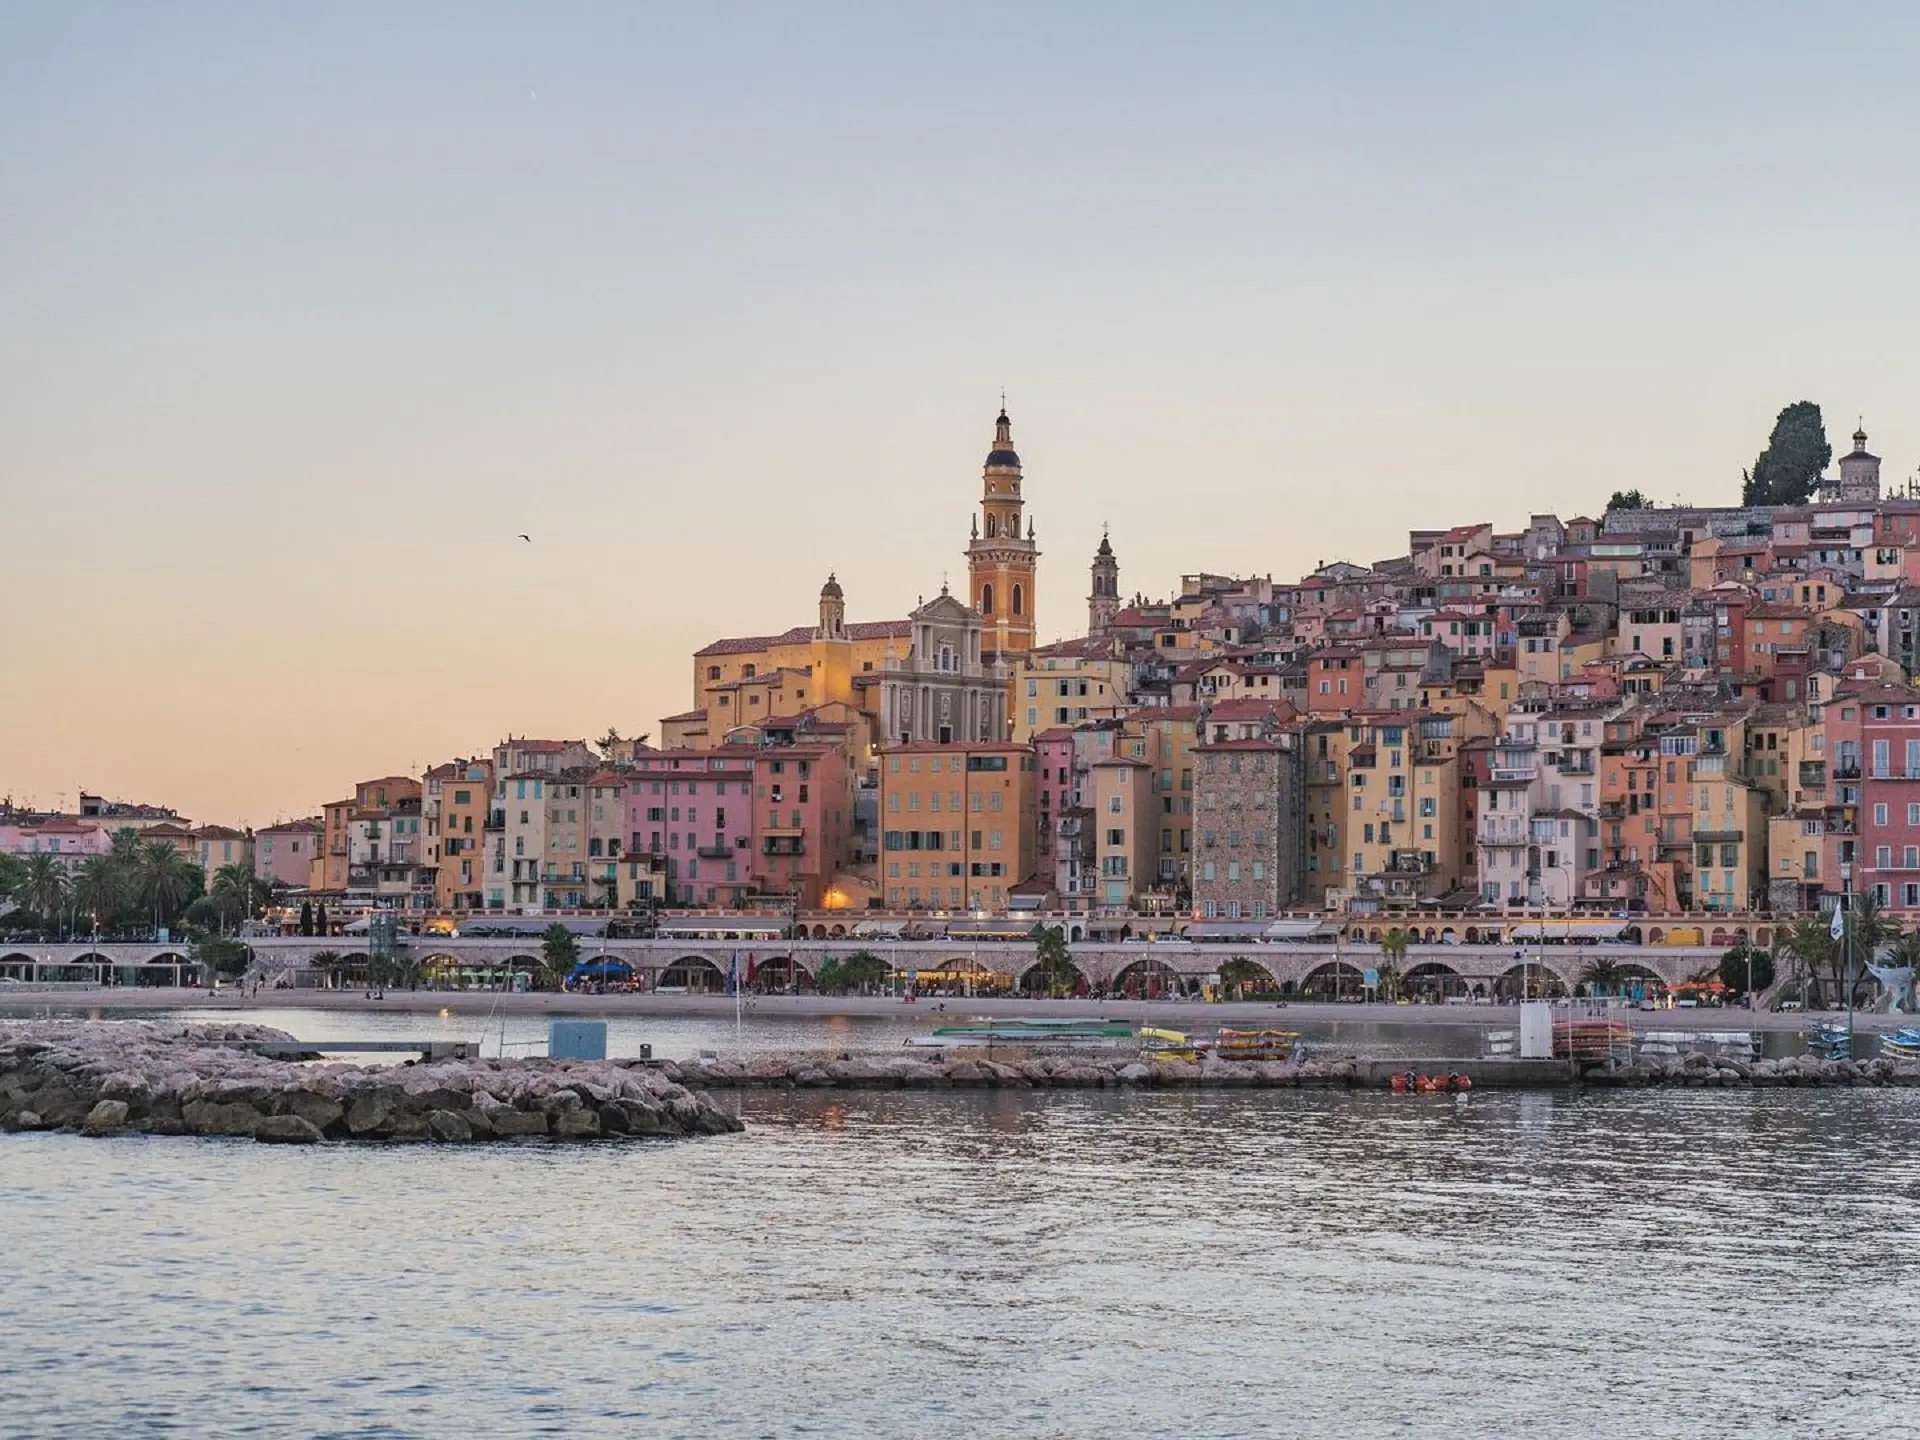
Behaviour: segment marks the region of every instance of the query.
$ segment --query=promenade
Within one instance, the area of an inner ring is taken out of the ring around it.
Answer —
[[[186,1010],[243,1013],[250,1010],[484,1015],[691,1017],[730,1021],[735,1013],[734,997],[721,995],[508,993],[388,990],[383,998],[370,999],[360,990],[267,990],[250,997],[234,989],[108,988],[0,991],[0,1015],[69,1014],[126,1015]],[[942,1016],[946,1017],[1039,1015],[1065,1017],[1106,1016],[1190,1031],[1236,1025],[1284,1023],[1288,1028],[1339,1023],[1508,1028],[1518,1025],[1518,1008],[1511,1005],[1450,1005],[1236,1002],[1002,998],[924,1000],[911,1005],[891,996],[747,996],[747,1016]],[[1619,1011],[1636,1030],[1798,1031],[1810,1018],[1802,1012],[1753,1012],[1733,1007]],[[1912,1017],[1856,1012],[1856,1027],[1863,1032],[1883,1032],[1914,1022]],[[1824,1012],[1830,1018],[1844,1018],[1844,1012]]]

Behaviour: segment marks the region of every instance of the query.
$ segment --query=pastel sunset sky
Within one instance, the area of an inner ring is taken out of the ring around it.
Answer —
[[[562,737],[645,730],[690,702],[690,652],[711,638],[810,622],[821,581],[836,570],[853,620],[896,617],[955,576],[1003,386],[1043,551],[1037,616],[1048,639],[1084,626],[1088,558],[1109,521],[1127,593],[1166,594],[1194,569],[1297,577],[1321,560],[1402,554],[1408,527],[1598,511],[1614,488],[1728,503],[1782,404],[1819,400],[1838,448],[1860,414],[1896,483],[1920,463],[1920,187],[1914,186],[1920,8],[1845,4],[728,4],[21,4],[0,5],[0,516],[6,608],[0,659],[0,794],[69,806],[78,787],[176,806],[198,820],[259,824],[312,811],[356,781],[487,749],[507,732]]]

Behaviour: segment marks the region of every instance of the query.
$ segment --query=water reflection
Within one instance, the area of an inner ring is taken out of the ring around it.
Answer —
[[[171,1425],[202,1433],[917,1435],[1867,1435],[1908,1430],[1902,1313],[1879,1301],[1915,1279],[1918,1094],[1902,1091],[1634,1092],[1590,1095],[1004,1092],[976,1094],[743,1093],[747,1135],[690,1144],[273,1150],[241,1143],[1,1137],[0,1429],[42,1435],[149,1432]]]

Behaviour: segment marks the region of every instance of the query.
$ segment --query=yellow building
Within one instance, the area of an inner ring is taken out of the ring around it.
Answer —
[[[1095,857],[1099,877],[1096,904],[1111,910],[1138,910],[1148,908],[1142,901],[1143,893],[1157,886],[1159,819],[1154,768],[1147,760],[1128,755],[1105,757],[1090,766],[1092,786],[1090,823],[1094,829]]]
[[[1011,692],[1014,698],[1011,737],[1017,743],[1029,743],[1037,731],[1113,717],[1127,707],[1132,674],[1131,664],[1115,655],[1113,642],[1103,637],[1090,637],[1047,646],[1014,658],[1011,667]]]
[[[1035,816],[1035,774],[1032,748],[1008,743],[939,744],[922,742],[883,749],[880,758],[881,864],[883,893],[888,910],[1005,910],[1008,891],[1027,877],[1032,868]]]
[[[849,704],[874,718],[879,708],[879,677],[889,656],[904,656],[911,644],[912,626],[910,620],[847,623],[843,589],[831,574],[820,594],[818,624],[771,635],[727,638],[704,647],[694,655],[694,708],[662,721],[662,746],[668,748],[690,743],[709,749],[730,728],[829,704]]]
[[[1310,722],[1305,735],[1305,790],[1307,829],[1305,901],[1312,908],[1325,908],[1329,891],[1347,887],[1347,794],[1349,727],[1343,719]]]
[[[423,826],[422,863],[434,871],[434,907],[441,912],[484,910],[485,831],[492,790],[493,767],[490,758],[456,759],[429,770],[423,778],[422,812]]]
[[[1743,725],[1727,725],[1725,745],[1718,751],[1707,749],[1695,756],[1693,789],[1696,806],[1692,819],[1694,905],[1703,910],[1745,913],[1756,907],[1766,895],[1768,826],[1766,794],[1740,773],[1743,762]]]

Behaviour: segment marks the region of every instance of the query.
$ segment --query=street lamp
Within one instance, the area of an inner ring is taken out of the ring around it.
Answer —
[[[1843,985],[1846,991],[1848,1058],[1853,1058],[1855,1017],[1854,1013],[1852,968],[1853,928],[1850,923],[1853,865],[1849,862],[1843,862],[1840,867],[1843,887],[1842,900],[1841,928]]]

